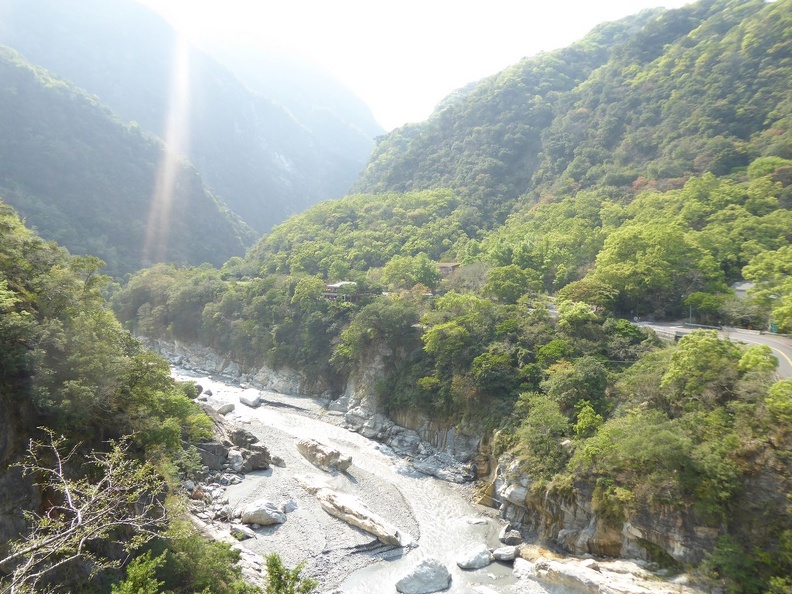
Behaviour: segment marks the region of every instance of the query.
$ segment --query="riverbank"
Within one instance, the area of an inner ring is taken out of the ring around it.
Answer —
[[[224,495],[230,508],[237,509],[256,499],[265,497],[277,505],[292,502],[294,510],[287,514],[286,523],[256,529],[256,538],[242,541],[244,547],[262,556],[276,551],[290,567],[305,560],[305,574],[321,581],[320,592],[340,588],[347,594],[396,591],[382,588],[385,583],[393,584],[419,560],[430,555],[449,561],[454,582],[449,592],[468,593],[487,591],[472,588],[485,583],[494,592],[512,592],[504,588],[516,583],[509,565],[499,564],[474,572],[459,570],[453,560],[470,546],[484,542],[493,547],[498,545],[497,535],[502,525],[494,510],[472,504],[472,487],[441,481],[415,471],[407,461],[397,456],[388,447],[343,428],[343,416],[328,411],[312,399],[256,390],[189,371],[176,369],[173,374],[177,379],[195,381],[211,394],[205,402],[216,409],[231,403],[235,408],[225,418],[253,433],[272,454],[281,458],[286,466],[247,474],[241,483],[226,486]],[[358,497],[370,509],[409,535],[417,546],[402,548],[383,545],[370,535],[329,516],[294,478],[301,475],[325,480],[336,490]],[[347,472],[331,475],[316,468],[297,452],[296,441],[307,436],[352,456],[352,465]],[[256,409],[240,403],[239,397],[260,394],[264,403]],[[356,577],[355,572],[383,560],[376,568]]]

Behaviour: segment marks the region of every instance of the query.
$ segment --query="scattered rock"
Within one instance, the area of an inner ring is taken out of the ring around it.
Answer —
[[[218,414],[223,415],[229,414],[229,413],[234,411],[235,407],[236,406],[232,403],[228,403],[221,405],[217,410]]]
[[[257,524],[264,525],[281,524],[286,521],[286,515],[274,504],[268,500],[260,499],[247,504],[243,509],[241,515],[241,521],[246,524]]]
[[[460,464],[448,454],[443,452],[432,455],[422,460],[413,463],[413,467],[419,472],[450,482],[459,483],[459,484],[473,480],[474,478],[469,468]]]
[[[439,561],[435,559],[426,559],[421,562],[406,575],[396,583],[396,590],[403,594],[428,594],[441,591],[450,587],[452,578],[447,568]]]
[[[510,545],[518,545],[523,543],[523,539],[520,533],[516,530],[511,529],[510,525],[505,525],[499,534],[499,539],[503,544]]]
[[[211,389],[207,389],[201,394],[208,397],[213,395],[213,391]]]
[[[297,442],[296,447],[301,454],[314,465],[328,472],[339,471],[345,471],[350,467],[352,460],[350,456],[345,456],[339,451],[317,441],[310,439],[304,439]]]
[[[459,567],[463,569],[479,569],[488,565],[492,562],[492,555],[486,545],[482,544],[468,551],[461,557],[456,562]]]
[[[232,536],[238,540],[244,540],[252,538],[256,538],[256,533],[252,529],[240,524],[232,524],[230,527],[230,532]]]
[[[500,561],[509,562],[514,561],[517,556],[519,550],[519,546],[506,546],[495,549],[492,553],[493,557],[496,561]]]
[[[257,408],[261,403],[261,395],[258,393],[252,394],[242,393],[239,397],[239,401],[243,404],[252,408]]]
[[[281,506],[281,510],[285,513],[290,513],[297,509],[298,505],[292,498],[288,501],[284,502]]]

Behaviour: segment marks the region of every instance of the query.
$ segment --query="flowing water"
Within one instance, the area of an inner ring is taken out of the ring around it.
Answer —
[[[444,563],[452,573],[452,587],[446,592],[459,593],[503,593],[526,592],[525,584],[517,585],[509,565],[497,562],[478,571],[462,571],[456,565],[456,560],[465,552],[483,542],[492,548],[498,546],[497,535],[501,525],[490,510],[470,503],[468,489],[416,473],[406,461],[388,452],[387,448],[340,426],[338,418],[330,416],[314,400],[261,391],[265,403],[256,410],[240,404],[238,398],[244,390],[236,385],[205,377],[197,377],[181,370],[174,370],[175,377],[194,381],[213,391],[208,403],[216,406],[226,402],[233,402],[237,408],[226,418],[244,424],[255,433],[259,431],[279,432],[297,439],[310,438],[329,444],[352,456],[354,466],[366,471],[346,489],[354,493],[356,489],[371,498],[390,497],[395,501],[376,501],[380,506],[408,506],[418,533],[410,535],[417,541],[417,546],[405,553],[393,555],[390,560],[371,563],[346,575],[339,586],[343,592],[351,594],[395,593],[394,584],[422,559],[432,557]],[[285,452],[280,451],[267,444],[275,455],[283,456]],[[279,444],[280,449],[294,446],[286,441]],[[254,396],[259,390],[248,389]],[[392,497],[397,492],[401,497]]]

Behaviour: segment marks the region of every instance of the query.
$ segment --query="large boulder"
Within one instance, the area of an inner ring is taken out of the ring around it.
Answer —
[[[467,569],[471,570],[483,568],[492,562],[492,555],[486,545],[481,544],[476,547],[465,552],[457,561],[457,565],[462,569]]]
[[[225,415],[229,413],[234,411],[235,407],[236,406],[232,403],[227,403],[220,405],[217,410],[218,414],[223,415]]]
[[[352,460],[350,456],[345,456],[339,451],[317,441],[310,439],[304,439],[297,442],[296,447],[301,454],[314,465],[328,472],[339,471],[344,472],[350,467]]]
[[[497,548],[491,553],[496,561],[509,562],[514,561],[517,556],[519,552],[519,546],[506,546],[504,547]]]
[[[252,408],[257,408],[261,403],[261,396],[258,392],[246,391],[239,395],[239,399],[240,403]]]
[[[241,516],[241,521],[246,524],[255,524],[264,525],[281,524],[286,521],[286,515],[273,503],[267,500],[259,499],[248,504],[242,509]]]
[[[322,508],[329,514],[363,530],[375,536],[384,544],[402,547],[411,543],[412,539],[386,520],[369,509],[361,500],[354,496],[336,491],[330,488],[324,483],[310,477],[295,476],[296,481],[308,492],[314,495]]]
[[[241,472],[245,473],[256,470],[265,470],[269,468],[272,462],[269,452],[266,447],[253,444],[250,449],[240,449],[244,457],[244,462],[241,469]]]
[[[439,561],[435,559],[424,559],[406,575],[396,583],[396,590],[403,594],[428,594],[445,590],[449,588],[452,580],[452,578],[447,568]]]

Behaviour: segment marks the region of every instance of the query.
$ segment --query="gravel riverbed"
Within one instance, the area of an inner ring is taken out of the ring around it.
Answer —
[[[497,563],[478,571],[461,571],[453,562],[464,550],[482,542],[490,546],[498,546],[497,534],[502,524],[492,510],[471,503],[472,492],[468,486],[452,484],[417,473],[406,460],[395,455],[385,446],[345,429],[342,415],[328,412],[313,399],[261,391],[262,405],[255,409],[239,403],[239,395],[256,394],[260,391],[181,370],[173,370],[177,379],[195,381],[212,392],[207,404],[215,408],[229,402],[236,407],[226,418],[253,433],[270,452],[283,460],[284,466],[248,473],[240,484],[227,486],[225,494],[231,507],[238,508],[255,499],[266,498],[279,506],[290,501],[296,505],[284,524],[257,528],[256,538],[243,541],[243,546],[260,555],[277,552],[289,567],[305,561],[305,574],[320,580],[320,592],[343,592],[348,594],[395,593],[395,582],[422,558],[435,557],[444,562],[452,573],[453,583],[448,592],[462,594],[515,592],[516,582],[509,565]],[[370,509],[411,537],[415,544],[402,548],[383,545],[371,535],[325,513],[314,497],[305,491],[294,478],[307,475],[324,480],[334,489],[356,496]],[[296,440],[305,438],[315,439],[352,457],[352,465],[347,472],[329,474],[312,465],[296,450]]]

